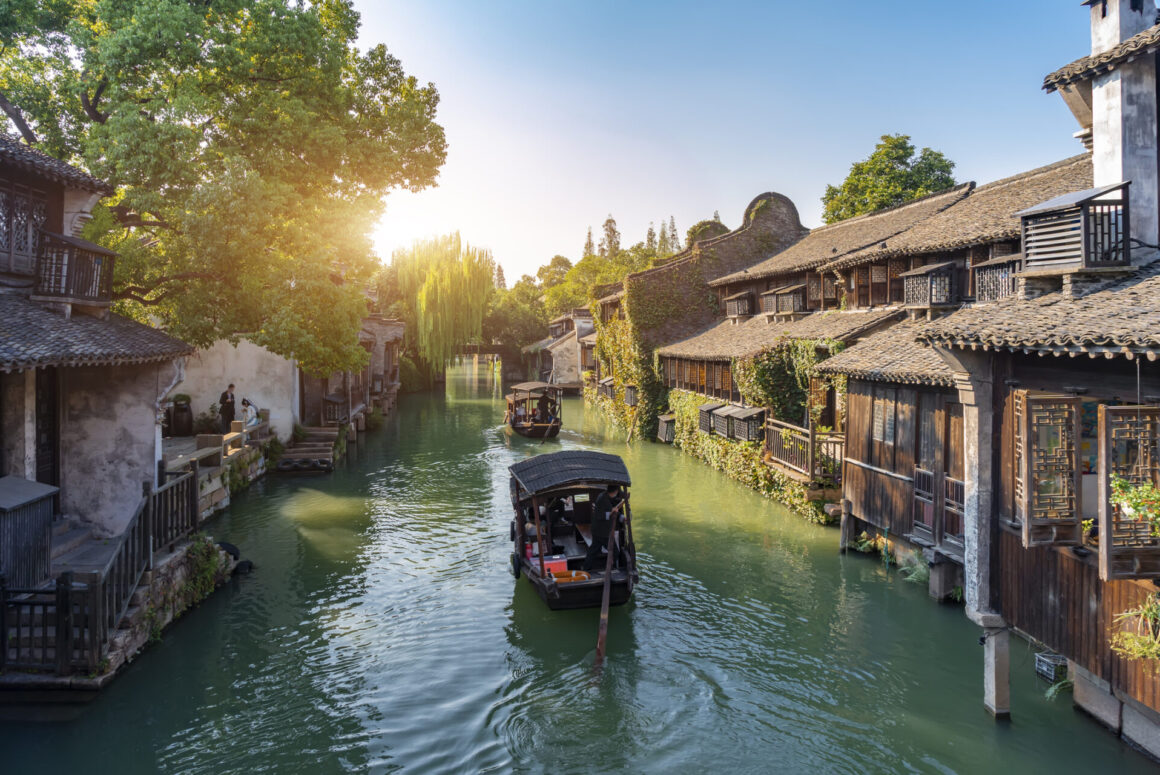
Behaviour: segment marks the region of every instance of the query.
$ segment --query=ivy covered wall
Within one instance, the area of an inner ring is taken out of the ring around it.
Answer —
[[[801,225],[795,205],[787,198],[772,192],[756,197],[746,209],[742,226],[732,232],[697,242],[666,264],[627,277],[624,282],[623,317],[604,322],[594,299],[592,305],[598,337],[596,353],[604,367],[604,374],[614,378],[616,401],[603,402],[613,423],[625,430],[628,438],[651,438],[655,433],[657,415],[665,408],[666,392],[657,367],[654,349],[707,327],[718,316],[717,294],[707,285],[710,280],[752,265],[796,242],[808,231]],[[624,386],[637,386],[638,404],[634,408],[623,405]],[[594,293],[608,293],[608,288],[593,289]]]
[[[831,520],[823,513],[821,501],[808,501],[806,486],[763,463],[763,451],[761,442],[744,442],[726,439],[718,435],[700,432],[698,408],[705,400],[701,395],[682,390],[673,389],[668,392],[669,410],[676,416],[674,445],[766,496],[774,499],[813,523],[826,524]]]

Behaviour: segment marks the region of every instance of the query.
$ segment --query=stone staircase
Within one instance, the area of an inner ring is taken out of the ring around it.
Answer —
[[[287,461],[310,460],[321,460],[333,466],[335,445],[338,441],[339,431],[338,427],[307,427],[305,436],[300,440],[295,440],[283,451],[281,459]]]

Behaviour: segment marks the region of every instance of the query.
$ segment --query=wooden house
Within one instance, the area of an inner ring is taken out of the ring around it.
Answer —
[[[364,319],[358,336],[360,345],[368,351],[368,363],[361,370],[340,372],[323,377],[313,376],[296,367],[298,405],[297,410],[301,424],[311,426],[335,426],[347,424],[361,430],[365,423],[365,416],[376,408],[386,412],[395,406],[399,385],[399,355],[405,328],[403,321],[383,317],[377,314],[372,314]]]
[[[1077,136],[1093,149],[1090,178],[1011,210],[1007,217],[1019,220],[1019,251],[971,264],[975,302],[930,322],[916,334],[919,342],[934,348],[952,372],[963,422],[963,560],[967,616],[983,628],[984,705],[998,717],[1009,714],[1010,632],[1015,631],[1067,659],[1077,705],[1154,756],[1160,756],[1160,682],[1154,661],[1114,650],[1113,639],[1122,631],[1153,639],[1157,634],[1124,612],[1157,602],[1154,580],[1160,578],[1160,546],[1147,509],[1134,511],[1114,491],[1117,476],[1131,487],[1160,485],[1157,452],[1160,447],[1160,277],[1160,195],[1157,70],[1160,31],[1154,6],[1133,0],[1089,0],[1093,53],[1047,76],[1044,89],[1059,92],[1081,125]]]
[[[134,518],[141,502],[143,484],[156,485],[161,401],[180,376],[185,358],[194,348],[157,330],[111,313],[114,253],[79,237],[93,205],[113,188],[78,169],[0,133],[0,335],[0,567],[12,586],[34,586],[46,580],[51,570],[49,549],[54,523],[63,531],[70,523],[78,534],[120,535]]]

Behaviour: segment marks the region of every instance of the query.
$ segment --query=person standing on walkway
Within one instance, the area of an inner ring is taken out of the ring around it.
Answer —
[[[596,569],[601,557],[601,551],[607,547],[609,538],[616,527],[623,519],[622,509],[627,497],[623,495],[619,484],[609,484],[605,493],[601,493],[594,504],[591,525],[592,542],[589,547],[582,569],[588,571]],[[619,555],[619,548],[614,545],[613,551]],[[614,559],[614,567],[621,564]]]
[[[219,416],[221,424],[221,431],[224,435],[230,432],[232,422],[235,418],[235,398],[234,391],[235,385],[230,383],[226,391],[223,392],[219,398]]]

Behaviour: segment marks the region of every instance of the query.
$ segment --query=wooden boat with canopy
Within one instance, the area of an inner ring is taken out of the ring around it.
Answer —
[[[512,572],[517,578],[523,573],[552,610],[601,606],[606,556],[600,559],[597,569],[585,571],[583,567],[593,539],[591,529],[593,510],[598,498],[610,484],[617,484],[626,499],[631,479],[621,458],[611,454],[588,451],[565,451],[533,457],[510,466],[511,497],[515,512],[510,531],[514,546],[511,561]],[[611,572],[610,605],[619,605],[628,601],[639,578],[632,529],[631,511],[626,500],[624,506],[624,520],[616,528],[615,549],[617,559]]]
[[[513,385],[510,393],[506,396],[507,410],[506,421],[515,433],[530,438],[556,438],[561,428],[561,404],[562,388],[549,383],[533,381]]]

